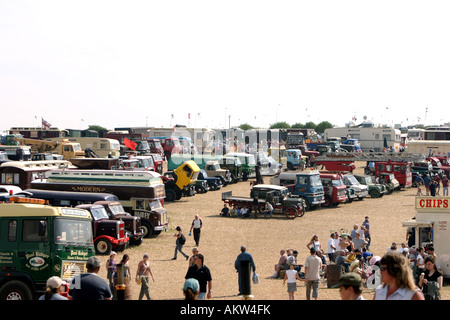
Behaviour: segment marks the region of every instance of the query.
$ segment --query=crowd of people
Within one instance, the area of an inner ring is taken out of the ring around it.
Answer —
[[[304,264],[297,263],[298,251],[293,249],[281,250],[279,260],[274,266],[274,273],[271,278],[284,278],[283,285],[287,282],[288,286],[289,299],[294,300],[294,294],[297,290],[296,281],[306,281],[306,299],[311,300],[311,290],[313,299],[318,299],[320,281],[326,279],[327,275],[326,269],[330,265],[338,266],[340,277],[339,282],[333,287],[338,288],[342,299],[358,299],[363,300],[362,292],[364,287],[376,290],[373,299],[385,299],[396,300],[401,299],[440,300],[440,291],[443,285],[443,274],[432,246],[414,248],[406,242],[400,244],[392,243],[387,249],[383,256],[374,255],[370,250],[371,239],[369,219],[367,215],[361,225],[354,224],[352,232],[332,232],[327,242],[325,252],[317,234],[306,244],[309,254]]]
[[[319,290],[321,281],[325,282],[327,275],[327,269],[330,265],[339,266],[340,279],[334,287],[338,288],[342,299],[363,299],[362,294],[364,287],[375,290],[374,299],[420,299],[439,300],[443,281],[443,274],[432,246],[416,248],[407,241],[401,244],[393,243],[387,248],[383,256],[375,256],[370,252],[371,239],[369,218],[367,215],[361,224],[355,224],[351,232],[342,229],[340,232],[332,232],[326,244],[322,244],[318,235],[314,234],[309,242],[305,244],[308,254],[304,262],[299,261],[297,249],[282,249],[278,260],[274,267],[272,278],[283,278],[283,285],[287,284],[287,291],[290,300],[294,300],[294,296],[297,289],[297,281],[305,282],[307,300],[319,298]],[[107,281],[98,276],[101,264],[99,258],[94,256],[89,258],[86,264],[86,273],[74,277],[68,292],[70,298],[76,300],[97,300],[118,299],[131,300],[131,285],[132,273],[128,254],[124,254],[119,262],[115,261],[118,253],[112,252],[106,263]],[[203,222],[197,214],[190,227],[189,235],[194,232],[195,245],[190,256],[183,252],[185,238],[179,226],[174,234],[176,238],[175,255],[179,252],[189,261],[186,272],[183,293],[186,300],[195,300],[210,299],[212,295],[212,272],[206,264],[204,255],[200,253],[198,248]],[[139,300],[146,298],[150,301],[150,278],[155,281],[149,261],[149,256],[146,252],[136,266],[135,282],[140,285]],[[249,268],[256,276],[256,267],[252,256],[243,245],[235,261],[235,268],[238,275],[238,295],[243,295],[242,263],[248,263]],[[58,277],[50,277],[47,282],[47,289],[41,300],[65,300],[69,297],[62,294],[64,282]]]
[[[446,174],[435,174],[433,175],[427,174],[423,177],[419,174],[416,178],[417,192],[417,196],[423,196],[421,195],[432,196],[440,196],[441,186],[442,184],[442,196],[448,196],[448,188],[449,182],[448,178]],[[425,193],[423,192],[423,188],[425,188]]]

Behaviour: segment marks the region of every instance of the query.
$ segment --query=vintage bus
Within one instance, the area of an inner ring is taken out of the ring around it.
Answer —
[[[118,198],[126,212],[141,218],[144,231],[144,237],[148,237],[157,235],[163,230],[168,230],[168,223],[167,212],[163,205],[166,194],[164,185],[160,174],[152,171],[101,170],[82,170],[73,169],[69,170],[53,170],[48,172],[45,178],[31,181],[31,189],[55,190],[96,193],[107,193],[114,194]]]
[[[72,169],[76,168],[72,163],[66,160],[44,160],[40,161],[11,161],[0,164],[0,184],[5,185],[13,185],[25,189],[30,188],[32,181],[38,178],[46,172],[50,170],[61,169],[62,167]]]

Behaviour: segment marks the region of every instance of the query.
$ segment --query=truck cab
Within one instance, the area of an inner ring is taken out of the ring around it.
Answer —
[[[342,174],[336,173],[321,172],[320,173],[320,179],[322,183],[324,190],[325,197],[325,201],[321,206],[326,207],[336,206],[342,203],[347,202],[348,198],[346,190],[346,186],[343,181]]]
[[[228,157],[224,156],[222,159],[222,162],[221,167],[230,171],[230,172],[232,183],[236,183],[241,180],[243,176],[242,169],[242,163],[239,158],[232,157]]]
[[[283,172],[271,178],[270,182],[273,184],[288,187],[293,195],[297,195],[305,200],[306,208],[308,210],[318,208],[325,202],[324,193],[324,189],[320,179],[320,173],[316,170],[308,170],[306,171],[296,172],[292,173],[288,172]]]
[[[376,162],[375,167],[375,171],[374,173],[377,178],[381,173],[390,173],[394,174],[395,178],[399,183],[402,188],[408,187],[412,187],[412,181],[411,162],[403,161],[392,161],[391,160],[384,162]]]
[[[162,157],[164,157],[164,149],[161,144],[161,140],[156,138],[149,138],[147,139],[150,150],[150,154],[151,153],[159,154]]]
[[[205,169],[201,169],[198,175],[198,177],[197,181],[200,180],[202,180],[206,182],[211,190],[217,190],[221,189],[223,185],[221,179],[217,177],[210,177]]]
[[[120,220],[124,222],[125,226],[125,231],[126,235],[130,240],[130,244],[135,245],[139,245],[143,242],[144,232],[141,227],[141,218],[132,215],[125,211],[120,201],[98,201],[93,204],[101,205],[105,208],[110,220]]]
[[[358,181],[353,175],[354,174],[347,173],[343,175],[344,184],[347,186],[351,188],[355,191],[356,197],[356,199],[361,200],[363,200],[369,194],[368,191],[368,186],[360,184]]]
[[[150,153],[150,155],[153,159],[153,160],[155,167],[155,171],[161,174],[163,173],[163,169],[164,165],[163,156],[157,153]]]
[[[303,170],[306,166],[308,158],[307,156],[303,156],[301,150],[297,149],[287,149],[286,152],[286,156],[287,168],[290,170],[294,170],[299,169]]]
[[[86,210],[71,208],[55,207],[39,203],[38,199],[20,198],[21,202],[0,204],[0,300],[34,300],[44,293],[47,279],[53,276],[58,276],[66,282],[70,282],[74,276],[86,272],[86,260],[95,254],[92,237],[91,215]],[[68,291],[61,294],[67,296]],[[10,201],[17,201],[12,197]]]
[[[227,186],[228,184],[232,182],[231,174],[229,170],[221,168],[221,167],[218,161],[207,161],[205,165],[205,170],[209,177],[216,177],[220,179],[223,186]]]
[[[175,170],[164,173],[163,177],[166,193],[166,201],[172,201],[179,200],[184,195],[189,194],[193,195],[195,192],[194,185],[197,179],[200,172],[200,169],[196,163],[192,160],[186,161],[177,168]]]
[[[360,184],[368,186],[369,190],[369,195],[373,198],[379,198],[383,196],[383,195],[387,193],[387,188],[386,186],[382,184],[378,184],[373,181],[372,176],[366,175],[353,175]]]
[[[109,255],[112,250],[121,251],[127,247],[129,243],[129,239],[126,235],[124,222],[120,220],[110,220],[105,208],[101,205],[97,204],[83,204],[75,207],[75,208],[87,210],[91,214],[94,243],[96,253],[102,255]]]
[[[243,181],[247,181],[249,177],[251,177],[255,176],[256,172],[256,163],[255,156],[251,154],[243,153],[228,153],[224,156],[228,157],[232,157],[237,158],[241,161],[242,165],[242,179]]]

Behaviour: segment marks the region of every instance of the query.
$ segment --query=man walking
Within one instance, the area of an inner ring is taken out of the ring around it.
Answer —
[[[190,235],[193,229],[194,235],[194,240],[196,244],[196,246],[199,246],[200,236],[202,225],[202,220],[200,219],[198,214],[196,214],[191,226],[190,233],[189,233]]]
[[[204,258],[202,254],[199,254],[194,257],[194,264],[188,270],[185,279],[193,278],[199,281],[200,288],[198,298],[200,300],[204,300],[205,298],[210,299],[212,291],[212,279],[210,271],[208,267],[204,263]]]
[[[241,262],[249,262],[250,264],[251,269],[252,269],[254,273],[256,269],[254,261],[252,256],[250,253],[246,252],[246,248],[245,246],[241,246],[241,252],[238,256],[235,262],[235,267],[236,271],[238,274],[238,281],[239,291],[238,295],[242,295],[242,291],[241,290],[242,286],[241,281],[242,276],[241,275]]]
[[[311,300],[311,289],[313,289],[312,297],[316,300],[318,299],[319,284],[320,276],[320,272],[322,268],[322,260],[317,256],[315,247],[311,247],[310,252],[310,256],[306,259],[305,264],[305,270],[306,292],[306,296],[307,300]]]

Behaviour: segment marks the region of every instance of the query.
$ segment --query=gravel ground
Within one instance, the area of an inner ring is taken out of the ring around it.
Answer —
[[[318,235],[324,249],[331,231],[338,231],[342,229],[352,230],[354,224],[362,225],[365,216],[369,216],[372,236],[371,253],[382,256],[393,241],[398,243],[405,242],[406,229],[402,227],[402,221],[411,219],[415,214],[414,202],[416,190],[411,188],[398,191],[378,199],[369,198],[332,208],[324,208],[308,212],[302,217],[291,220],[277,214],[271,219],[242,219],[218,216],[223,204],[221,197],[222,192],[232,190],[234,195],[249,196],[251,186],[249,182],[242,182],[223,188],[219,191],[212,191],[166,204],[170,221],[170,229],[155,238],[147,239],[140,246],[129,248],[123,252],[119,252],[116,260],[119,261],[124,253],[129,255],[132,275],[135,275],[137,265],[144,253],[148,253],[155,281],[150,283],[150,293],[152,298],[158,300],[183,299],[182,287],[188,264],[184,257],[179,254],[177,260],[171,260],[174,254],[175,242],[174,234],[176,226],[180,226],[188,239],[183,251],[190,255],[195,243],[192,237],[188,236],[190,226],[195,214],[199,214],[203,222],[199,251],[205,256],[205,265],[210,268],[213,280],[213,292],[212,299],[221,300],[242,300],[238,295],[237,276],[233,265],[242,245],[247,246],[247,251],[253,255],[260,281],[258,285],[252,285],[253,300],[288,300],[288,293],[281,279],[272,279],[274,265],[278,262],[280,249],[294,248],[299,252],[298,261],[303,264],[309,253],[306,246],[314,234]],[[330,289],[324,284],[320,284],[319,300],[340,300],[338,289]],[[295,300],[306,300],[304,282],[298,282]],[[137,301],[140,287],[132,281],[132,297]],[[441,293],[442,299],[448,300],[450,296],[449,287],[444,287]],[[367,299],[373,299],[373,290],[365,289],[363,295]],[[358,163],[356,173],[362,172],[363,163]],[[106,268],[102,267],[100,275],[106,279]],[[104,265],[108,257],[102,256]],[[270,177],[265,177],[265,183],[269,181]]]

